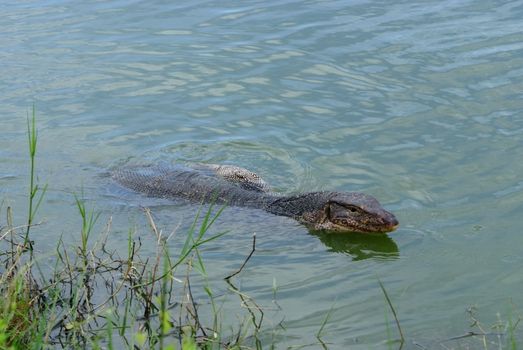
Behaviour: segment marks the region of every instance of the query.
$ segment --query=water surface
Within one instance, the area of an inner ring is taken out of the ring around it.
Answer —
[[[407,348],[443,348],[440,341],[468,332],[467,307],[476,305],[485,324],[496,322],[498,311],[506,320],[509,311],[521,310],[523,279],[521,216],[523,205],[523,4],[519,1],[194,1],[187,4],[158,1],[123,1],[99,2],[47,1],[4,2],[0,6],[0,65],[0,195],[20,219],[24,217],[28,175],[25,116],[33,102],[38,110],[39,141],[38,178],[50,186],[40,216],[46,222],[35,238],[41,251],[51,248],[62,233],[73,242],[79,231],[79,218],[75,210],[73,193],[82,193],[102,212],[102,218],[114,217],[113,241],[125,239],[129,227],[145,222],[140,206],[150,206],[159,224],[168,231],[180,225],[172,244],[174,250],[191,223],[198,206],[183,202],[158,201],[115,189],[103,174],[118,165],[193,161],[241,165],[260,174],[276,191],[287,193],[310,190],[364,191],[375,196],[400,219],[401,227],[388,237],[314,235],[290,219],[242,208],[227,208],[212,231],[230,230],[228,234],[203,251],[217,290],[227,291],[222,278],[238,267],[250,250],[252,233],[257,233],[257,252],[240,278],[242,288],[267,309],[268,341],[277,341],[277,347],[316,342],[315,334],[332,308],[323,339],[334,349],[387,348],[387,320],[393,321],[377,281],[383,281],[398,313],[407,339]],[[231,297],[226,305],[239,309],[238,300]],[[277,285],[276,299],[281,311],[274,307],[273,283]],[[285,332],[276,326],[283,318]]]

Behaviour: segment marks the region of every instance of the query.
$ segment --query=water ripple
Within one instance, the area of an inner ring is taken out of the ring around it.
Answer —
[[[117,198],[100,191],[100,172],[126,163],[197,162],[236,164],[256,171],[281,193],[321,190],[364,191],[374,195],[400,218],[401,226],[388,241],[378,245],[310,235],[293,220],[229,208],[219,225],[233,232],[207,254],[220,275],[234,267],[249,240],[254,226],[260,238],[259,259],[244,278],[247,288],[270,305],[272,276],[278,276],[281,289],[280,302],[287,316],[288,339],[304,339],[315,332],[336,300],[336,311],[328,325],[334,347],[385,348],[384,337],[383,300],[373,275],[383,279],[409,333],[431,340],[435,328],[442,337],[455,335],[462,307],[478,301],[494,314],[502,297],[521,295],[519,274],[522,200],[523,68],[521,25],[522,1],[409,1],[395,2],[363,0],[218,2],[209,0],[180,3],[120,0],[94,3],[43,1],[2,3],[0,21],[2,76],[0,83],[0,145],[2,194],[13,194],[26,187],[25,117],[31,103],[36,101],[41,142],[40,177],[50,181],[49,226],[73,215],[70,195],[83,186],[110,213],[135,215],[142,200],[152,205],[167,226],[181,216],[189,223],[195,208],[185,203],[155,202],[134,197]],[[397,247],[391,259],[375,253],[384,247]],[[51,232],[77,231],[72,227],[51,227]],[[129,223],[120,217],[122,228]]]

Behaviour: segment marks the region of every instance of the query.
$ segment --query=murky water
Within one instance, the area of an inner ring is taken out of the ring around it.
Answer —
[[[36,240],[43,251],[62,235],[72,240],[80,228],[72,194],[82,192],[107,218],[112,215],[115,223],[111,238],[116,242],[125,238],[129,227],[145,220],[139,206],[149,205],[160,224],[168,231],[181,224],[172,245],[181,240],[198,207],[184,202],[159,201],[116,190],[103,175],[107,169],[123,164],[187,161],[236,164],[257,172],[278,191],[289,192],[324,189],[366,192],[373,195],[398,216],[402,227],[388,237],[316,236],[291,220],[243,208],[227,208],[212,232],[231,231],[203,252],[218,291],[228,289],[221,278],[239,266],[250,250],[252,233],[257,233],[257,251],[240,278],[242,288],[267,309],[267,325],[279,330],[267,335],[268,342],[277,341],[278,347],[316,342],[315,334],[331,309],[323,338],[334,349],[387,348],[387,321],[394,333],[392,318],[377,281],[382,280],[397,311],[410,348],[442,348],[440,341],[468,332],[467,307],[476,304],[486,325],[521,309],[523,302],[523,236],[521,232],[523,202],[523,3],[519,1],[286,1],[194,1],[186,4],[155,1],[72,2],[68,1],[25,1],[0,4],[0,198],[13,207],[16,217],[24,218],[27,187],[26,114],[34,102],[37,107],[40,145],[38,163],[40,181],[50,184],[40,217],[46,220]],[[273,303],[273,283],[277,284],[276,299],[281,311]],[[276,326],[284,318],[285,331]],[[237,305],[239,301],[231,297],[227,303]]]

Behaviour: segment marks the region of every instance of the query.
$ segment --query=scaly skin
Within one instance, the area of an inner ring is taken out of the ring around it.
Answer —
[[[220,172],[213,175],[207,172],[185,167],[148,166],[150,167],[124,168],[116,170],[111,174],[114,180],[126,187],[153,197],[172,198],[183,198],[200,202],[211,202],[224,203],[235,206],[243,206],[261,209],[276,215],[291,217],[312,229],[317,230],[337,232],[383,233],[392,231],[398,226],[398,222],[394,215],[384,209],[374,197],[362,193],[352,192],[313,192],[296,195],[282,196],[269,192],[264,192],[258,181],[263,181],[256,176],[253,181],[257,181],[253,190],[250,183],[236,183],[228,176],[222,176]],[[235,171],[248,171],[242,168],[230,167]],[[252,181],[239,176],[237,181]]]
[[[359,192],[312,192],[299,195],[279,198],[268,204],[265,210],[274,214],[292,217],[315,230],[339,232],[384,233],[393,231],[399,224],[394,215],[384,209],[374,197]]]

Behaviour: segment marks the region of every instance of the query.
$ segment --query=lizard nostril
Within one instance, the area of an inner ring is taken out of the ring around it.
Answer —
[[[387,217],[386,217],[384,221],[385,221],[385,224],[390,226],[394,227],[399,225],[399,221],[396,219],[394,215],[389,213],[391,215]]]

